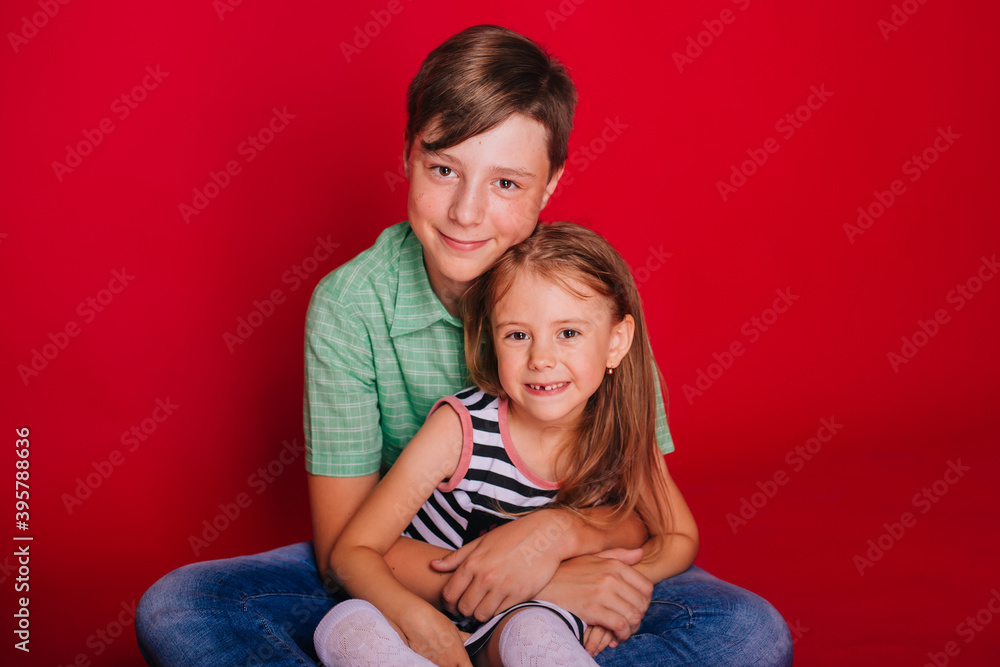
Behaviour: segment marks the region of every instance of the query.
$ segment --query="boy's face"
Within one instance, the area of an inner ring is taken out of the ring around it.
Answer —
[[[425,263],[433,289],[446,305],[459,297],[471,281],[480,275],[509,248],[528,237],[537,223],[538,215],[558,183],[562,168],[550,180],[546,128],[535,120],[516,113],[493,129],[436,153],[425,151],[420,144],[424,137],[434,138],[433,127],[414,138],[407,166],[410,183],[408,201],[409,222],[423,246]]]

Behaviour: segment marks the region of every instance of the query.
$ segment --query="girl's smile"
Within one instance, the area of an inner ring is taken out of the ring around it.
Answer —
[[[543,428],[576,426],[590,397],[604,381],[606,369],[617,365],[629,347],[631,318],[613,324],[609,301],[580,282],[570,278],[557,282],[531,271],[515,278],[509,289],[493,310],[493,337],[498,363],[499,380],[511,402],[510,409],[517,421]]]

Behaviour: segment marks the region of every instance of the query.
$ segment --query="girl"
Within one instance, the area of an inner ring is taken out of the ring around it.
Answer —
[[[586,627],[576,617],[544,599],[513,606],[480,626],[474,618],[450,620],[442,611],[441,590],[410,592],[394,575],[382,557],[401,533],[445,549],[456,549],[498,525],[534,508],[565,507],[595,523],[630,521],[637,514],[644,528],[633,547],[645,542],[645,558],[635,567],[653,583],[688,569],[697,551],[697,530],[689,509],[669,476],[655,442],[654,368],[639,297],[627,265],[600,235],[574,224],[539,225],[530,239],[510,249],[471,286],[463,298],[466,361],[475,386],[438,402],[425,424],[341,534],[331,557],[331,568],[354,600],[338,605],[323,619],[315,634],[317,652],[326,665],[471,665],[470,653],[479,665],[592,665],[594,656],[614,640],[608,628]]]

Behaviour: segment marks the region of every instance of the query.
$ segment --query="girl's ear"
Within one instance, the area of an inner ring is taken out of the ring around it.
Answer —
[[[617,367],[628,352],[631,346],[633,340],[635,328],[635,322],[633,318],[630,314],[626,314],[622,320],[617,324],[613,326],[610,341],[607,366],[613,368]]]

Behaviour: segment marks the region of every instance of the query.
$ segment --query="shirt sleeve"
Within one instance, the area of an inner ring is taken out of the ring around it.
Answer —
[[[674,446],[671,433],[668,426],[666,414],[666,404],[661,387],[660,378],[660,372],[654,361],[654,377],[656,396],[656,432],[657,444],[660,450],[664,455],[674,451]]]
[[[306,468],[311,474],[342,477],[362,476],[378,472],[381,458],[382,438],[372,344],[358,309],[335,302],[324,294],[325,283],[321,282],[312,296],[306,321],[304,423],[306,446]]]

